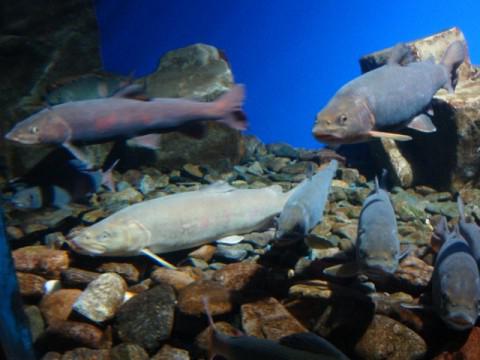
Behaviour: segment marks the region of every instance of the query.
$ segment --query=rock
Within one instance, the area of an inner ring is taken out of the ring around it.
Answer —
[[[199,280],[181,289],[178,294],[178,309],[184,314],[197,316],[205,313],[203,298],[207,298],[209,309],[212,315],[217,315],[229,313],[233,308],[233,303],[231,297],[231,292],[224,286],[216,281],[206,280]]]
[[[445,352],[435,357],[434,360],[452,360],[456,359],[473,360],[477,359],[480,352],[480,327],[474,327],[470,332],[467,339],[458,351],[450,353]]]
[[[53,232],[55,233],[50,233],[45,236],[44,241],[45,245],[49,248],[54,249],[60,249],[65,242],[66,244],[66,239],[64,235],[60,232]]]
[[[204,351],[208,351],[209,347],[211,329],[210,325],[198,334],[195,340],[195,344],[196,344],[198,348]],[[230,336],[238,336],[240,332],[234,327],[231,324],[224,321],[218,321],[220,322],[215,322],[215,326],[220,333]]]
[[[112,206],[119,203],[132,204],[140,202],[143,200],[143,195],[138,191],[132,187],[129,187],[121,191],[115,192],[105,192],[100,194],[100,201],[107,206]]]
[[[90,348],[97,349],[108,347],[108,342],[102,331],[97,327],[93,325],[81,322],[72,321],[54,320],[48,327],[46,331],[48,336],[53,339],[57,338],[61,338],[73,341],[80,346],[85,346]]]
[[[268,152],[272,153],[273,154],[278,157],[284,157],[292,159],[298,159],[299,155],[299,151],[290,145],[285,143],[274,143],[272,144],[268,144],[267,147]]]
[[[470,182],[479,183],[477,171],[479,160],[479,156],[476,150],[480,145],[480,138],[477,131],[480,80],[475,75],[478,70],[471,63],[469,55],[459,69],[459,80],[454,94],[449,94],[441,89],[434,98],[433,105],[434,116],[432,120],[438,130],[432,134],[421,134],[417,132],[412,132],[413,140],[407,143],[399,144],[389,140],[378,142],[371,142],[371,153],[378,159],[378,168],[385,167],[389,168],[391,176],[395,179],[397,183],[405,187],[421,183],[438,189],[457,190]],[[419,60],[425,60],[432,56],[438,62],[449,44],[455,40],[460,40],[466,45],[465,37],[459,28],[453,28],[410,43],[413,49],[414,57]],[[363,57],[360,62],[363,72],[384,64],[388,49]]]
[[[242,262],[244,263],[236,263],[227,265],[213,274],[212,279],[213,280],[219,283],[228,290],[240,292],[259,288],[263,288],[267,281],[267,272],[264,267],[256,263]]]
[[[289,288],[289,295],[296,298],[318,299],[329,300],[341,297],[357,299],[357,300],[366,301],[367,299],[366,295],[354,289],[338,284],[324,280],[316,279],[311,280],[307,280],[296,283]]]
[[[360,173],[357,169],[349,168],[340,168],[339,171],[339,178],[343,181],[350,184],[354,184],[358,181],[360,177]]]
[[[206,244],[195,250],[189,253],[188,256],[208,262],[211,260],[216,250],[216,247],[212,245],[208,244]]]
[[[111,359],[109,350],[96,350],[85,348],[78,348],[73,350],[65,352],[65,353],[61,358],[61,360],[109,360]]]
[[[375,315],[372,321],[360,339],[355,346],[355,353],[360,357],[367,360],[384,359],[419,359],[425,356],[427,349],[425,341],[420,336],[410,329],[398,322],[383,315]]]
[[[6,229],[6,233],[9,238],[13,240],[17,240],[22,238],[25,235],[21,228],[14,226],[7,226]]]
[[[32,338],[32,341],[35,342],[39,337],[43,335],[45,328],[45,323],[40,310],[37,306],[29,305],[24,308],[25,314],[27,317]]]
[[[166,344],[150,359],[153,360],[190,360],[189,352],[186,350],[178,348],[176,348],[167,344]]]
[[[40,359],[43,360],[61,360],[62,356],[60,353],[54,352],[48,352]]]
[[[140,346],[136,344],[128,343],[124,343],[118,345],[114,347],[110,350],[110,354],[111,360],[148,360],[149,357],[146,351]]]
[[[243,135],[244,148],[244,152],[241,159],[242,164],[252,160],[253,159],[259,159],[259,158],[267,155],[267,151],[266,147],[260,139],[254,135]]]
[[[160,267],[155,270],[151,275],[151,279],[156,282],[170,285],[177,291],[178,291],[197,280],[201,279],[201,272],[195,270],[195,268],[185,267],[181,267],[176,270]]]
[[[278,340],[282,337],[296,333],[309,331],[297,320],[275,299],[272,297],[241,305],[242,327],[247,335],[274,340]]]
[[[105,273],[100,276],[89,284],[76,301],[73,306],[74,310],[94,322],[102,322],[112,318],[123,301],[127,286],[122,277],[114,273]]]
[[[446,216],[449,219],[455,218],[459,216],[457,205],[453,202],[440,202],[436,203],[429,203],[426,207],[426,211],[432,214],[437,214]]]
[[[26,273],[17,272],[17,276],[20,292],[22,296],[37,297],[41,297],[44,293],[44,287],[46,280],[42,277],[37,275]]]
[[[254,232],[247,234],[243,235],[244,237],[245,238],[241,241],[244,243],[249,243],[253,245],[258,248],[263,248],[265,247],[274,239],[275,235],[275,231],[273,230],[268,230],[264,232]]]
[[[123,277],[127,282],[132,283],[137,283],[140,278],[140,273],[134,265],[127,263],[104,263],[97,268],[97,272],[98,271],[102,273],[109,272],[115,273]]]
[[[114,322],[114,329],[119,338],[124,342],[132,342],[141,346],[146,350],[150,352],[156,350],[160,345],[161,341],[168,339],[171,334],[174,320],[175,304],[175,295],[172,287],[164,284],[160,284],[135,296],[122,305],[118,312]]]
[[[87,286],[91,282],[98,278],[101,274],[99,273],[72,267],[61,271],[61,278],[62,282],[69,286],[74,287],[79,287],[83,288]]]
[[[397,279],[408,284],[412,288],[416,289],[420,288],[422,289],[426,288],[430,281],[433,271],[433,267],[427,264],[420,259],[414,256],[410,255],[401,262],[397,270],[394,275]]]
[[[228,245],[222,244],[218,244],[216,248],[215,256],[216,260],[226,262],[238,262],[243,260],[247,257],[249,253],[253,252],[253,248],[251,244],[240,243],[238,244]]]
[[[195,179],[199,179],[203,178],[204,175],[202,169],[201,171],[200,166],[188,163],[189,164],[185,164],[182,168],[183,171],[186,175]]]
[[[82,216],[82,220],[85,224],[90,225],[94,224],[95,223],[108,216],[107,212],[104,209],[100,208],[99,209],[95,209],[87,212],[83,215]]]
[[[12,255],[15,265],[15,270],[22,272],[30,272],[42,275],[51,278],[59,278],[61,271],[68,268],[70,260],[67,251],[50,249],[44,246],[35,245],[33,246],[26,246],[13,251]]]
[[[285,157],[265,157],[261,162],[265,168],[266,167],[269,170],[275,172],[279,172],[286,166],[290,163],[290,159]]]
[[[67,320],[72,312],[72,306],[83,291],[76,289],[61,289],[50,294],[45,296],[42,300],[39,306],[42,313],[48,325],[58,320]]]
[[[143,176],[142,177],[137,185],[137,189],[144,195],[146,195],[150,193],[155,190],[156,186],[155,182],[151,176],[147,174]]]

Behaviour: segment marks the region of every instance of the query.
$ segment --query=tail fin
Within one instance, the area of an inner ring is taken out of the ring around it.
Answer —
[[[234,129],[241,130],[245,130],[248,125],[245,114],[242,109],[243,102],[245,95],[245,90],[243,85],[236,85],[225,94],[224,94],[218,99],[214,103],[221,119],[219,121]]]
[[[445,67],[449,75],[449,81],[444,85],[445,89],[452,93],[457,85],[458,79],[457,68],[462,64],[465,59],[466,55],[466,50],[464,44],[459,40],[458,40],[451,43],[445,52],[442,58],[440,63]]]
[[[460,220],[464,222],[465,221],[464,204],[462,199],[460,195],[458,195],[457,201],[457,205],[460,217]]]

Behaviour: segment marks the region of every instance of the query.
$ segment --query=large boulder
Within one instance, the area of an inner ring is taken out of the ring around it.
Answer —
[[[376,161],[377,172],[384,167],[389,169],[394,182],[404,187],[408,187],[418,184],[424,184],[432,186],[440,190],[457,190],[468,184],[476,184],[480,179],[480,150],[480,81],[477,76],[479,69],[471,64],[468,52],[464,63],[459,67],[459,80],[454,94],[448,94],[446,90],[439,90],[433,100],[433,122],[437,128],[436,133],[425,134],[410,130],[405,130],[414,140],[401,143],[390,140],[372,141],[370,145],[370,152]],[[422,39],[407,43],[413,50],[413,54],[416,61],[426,60],[432,57],[438,63],[451,41],[461,40],[468,49],[464,35],[459,28],[453,28]],[[389,55],[391,48],[361,57],[360,62],[363,73],[384,64]]]

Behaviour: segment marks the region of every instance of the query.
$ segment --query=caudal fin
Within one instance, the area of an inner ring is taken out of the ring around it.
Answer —
[[[243,102],[245,97],[245,89],[243,85],[236,85],[218,99],[214,103],[218,112],[220,117],[219,121],[234,129],[241,130],[245,130],[248,125],[245,114],[242,109]]]
[[[458,80],[458,75],[457,71],[458,67],[462,64],[465,59],[466,55],[466,50],[464,44],[458,40],[451,43],[445,52],[442,58],[440,63],[445,66],[450,77],[450,78],[445,87],[449,92],[453,92],[457,84]]]

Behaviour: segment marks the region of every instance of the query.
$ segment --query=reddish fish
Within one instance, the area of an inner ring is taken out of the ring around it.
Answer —
[[[121,138],[129,138],[154,133],[166,132],[176,130],[180,127],[193,125],[197,131],[202,126],[198,121],[209,120],[216,120],[238,130],[244,130],[247,126],[245,117],[241,109],[244,98],[244,86],[236,85],[229,91],[213,102],[202,102],[179,98],[156,98],[146,101],[130,98],[134,96],[138,96],[139,90],[138,86],[132,85],[107,98],[85,100],[68,102],[42,110],[17,124],[5,137],[10,140],[26,144],[52,144],[63,145],[77,156],[79,155],[74,149],[72,143],[98,143]]]

